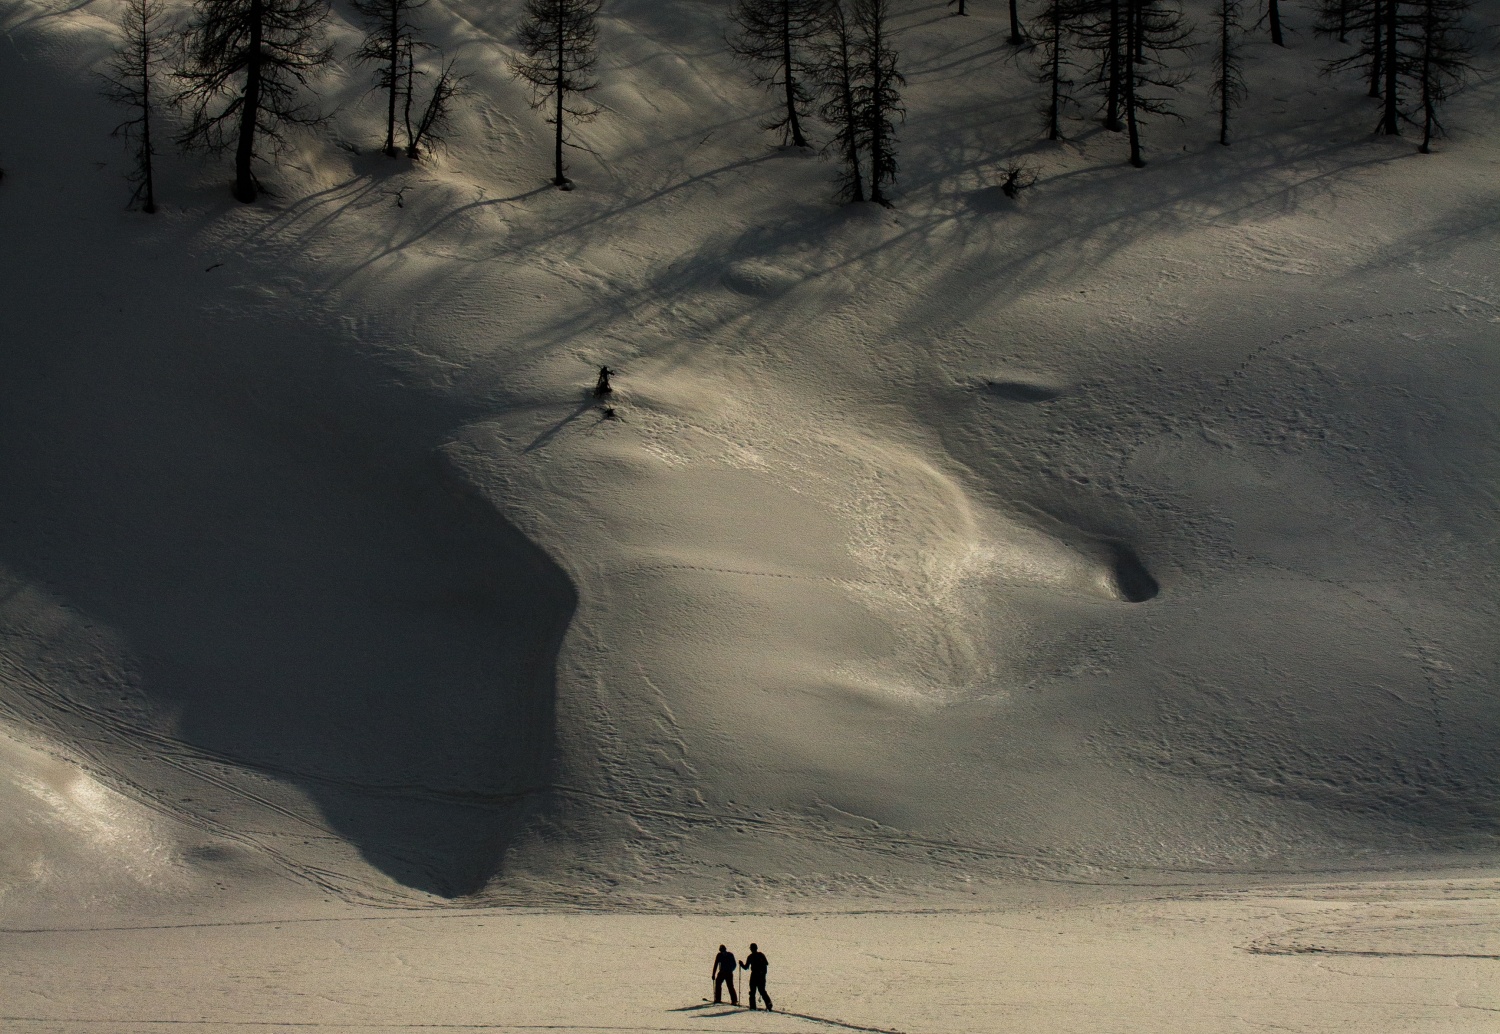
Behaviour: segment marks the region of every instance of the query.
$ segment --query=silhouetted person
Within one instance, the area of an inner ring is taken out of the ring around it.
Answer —
[[[714,1004],[721,1004],[721,989],[726,983],[731,1005],[738,1005],[735,983],[737,964],[736,956],[721,944],[713,964],[712,976],[714,983]]]
[[[610,377],[617,372],[606,366],[601,366],[599,370],[593,393],[595,397],[603,397],[613,393]]]
[[[759,951],[757,944],[753,943],[750,946],[750,953],[740,967],[750,970],[749,989],[747,997],[749,1009],[756,1009],[756,995],[757,989],[764,1000],[766,1011],[773,1011],[772,1001],[766,991],[765,982],[769,963],[767,957]]]

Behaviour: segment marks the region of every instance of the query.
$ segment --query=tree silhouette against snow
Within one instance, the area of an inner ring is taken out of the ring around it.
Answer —
[[[1035,77],[1037,82],[1048,89],[1048,100],[1042,110],[1047,130],[1047,139],[1055,141],[1061,139],[1060,124],[1063,106],[1072,100],[1071,89],[1073,84],[1067,75],[1070,63],[1066,54],[1073,0],[1046,0],[1036,24],[1042,26],[1041,35],[1034,38],[1034,45],[1039,54],[1039,62]]]
[[[1472,71],[1470,62],[1473,52],[1472,39],[1464,23],[1471,6],[1471,0],[1422,0],[1416,17],[1412,19],[1415,53],[1408,63],[1418,96],[1417,110],[1411,121],[1421,123],[1423,136],[1419,149],[1422,154],[1430,153],[1432,140],[1446,132],[1438,116],[1439,107],[1464,81]]]
[[[836,158],[841,164],[837,192],[841,200],[860,203],[866,200],[862,163],[864,144],[863,124],[855,100],[854,38],[845,0],[828,0],[824,33],[811,47],[813,73],[821,103],[817,113],[833,130],[833,135],[824,148],[825,157]]]
[[[426,46],[420,37],[413,15],[427,5],[428,0],[352,0],[353,6],[365,23],[366,33],[360,47],[353,56],[357,63],[373,65],[374,89],[385,92],[387,102],[386,137],[381,151],[389,157],[396,157],[400,152],[396,143],[397,108],[404,91],[408,107],[415,50]]]
[[[134,145],[133,167],[128,179],[135,187],[129,204],[140,203],[142,210],[148,214],[157,212],[154,188],[152,120],[159,103],[155,88],[158,73],[165,60],[173,31],[164,0],[128,0],[120,19],[120,43],[104,75],[104,92],[108,98],[126,107],[131,115],[114,129],[113,134]]]
[[[864,134],[853,94],[855,87],[855,67],[853,63],[853,33],[845,0],[828,0],[823,33],[811,46],[813,76],[821,103],[816,113],[832,130],[832,138],[823,147],[823,157],[837,159],[841,166],[838,176],[838,197],[842,201],[864,201],[864,174],[861,169],[864,150]]]
[[[1008,43],[1013,46],[1022,46],[1026,41],[1026,36],[1020,21],[1018,5],[1018,0],[1009,0],[1009,30]]]
[[[1171,97],[1188,79],[1187,72],[1169,66],[1171,56],[1191,49],[1191,29],[1181,12],[1170,0],[1121,0],[1125,37],[1119,50],[1121,105],[1129,136],[1130,164],[1138,168],[1144,166],[1140,138],[1140,126],[1146,115],[1179,117],[1171,107]]]
[[[770,90],[781,92],[780,114],[762,127],[783,133],[783,142],[798,147],[809,146],[801,127],[812,99],[803,81],[806,75],[805,51],[822,30],[826,4],[823,0],[736,0],[730,15],[734,30],[727,40],[731,50],[752,68],[756,81]]]
[[[853,29],[854,103],[869,156],[870,200],[883,205],[890,205],[883,187],[894,182],[898,171],[895,123],[904,120],[905,110],[899,92],[905,81],[898,67],[898,55],[891,43],[889,25],[891,0],[852,0],[848,14]]]
[[[468,76],[455,73],[454,61],[446,61],[438,68],[438,75],[426,104],[414,124],[412,117],[415,79],[425,73],[415,68],[414,54],[409,50],[407,54],[405,81],[403,89],[403,118],[406,137],[405,154],[409,159],[418,160],[422,158],[424,147],[429,154],[444,143],[450,128],[454,100],[466,92]]]
[[[592,75],[597,58],[597,38],[596,17],[601,5],[600,0],[525,0],[525,18],[518,31],[518,41],[524,53],[513,62],[513,75],[528,84],[533,92],[532,108],[551,110],[549,121],[554,127],[554,185],[565,190],[571,189],[564,160],[565,126],[569,117],[575,122],[588,122],[597,116],[599,109],[582,101],[598,84]]]
[[[1265,19],[1268,23],[1270,35],[1273,45],[1285,47],[1279,0],[1267,0]]]
[[[1228,147],[1231,113],[1245,97],[1247,88],[1243,77],[1239,52],[1242,30],[1240,19],[1243,0],[1219,0],[1215,12],[1215,22],[1218,39],[1213,61],[1214,79],[1211,88],[1219,118],[1219,143]]]
[[[324,39],[324,27],[329,11],[327,0],[196,0],[195,13],[185,35],[186,61],[174,74],[181,87],[175,102],[188,109],[189,122],[177,139],[185,146],[220,151],[233,149],[235,160],[234,198],[246,204],[255,201],[261,189],[252,167],[268,140],[273,157],[283,150],[286,127],[319,124],[324,118],[304,104],[301,97],[332,54]]]
[[[1432,140],[1444,133],[1439,113],[1442,102],[1462,83],[1471,70],[1473,41],[1464,23],[1473,3],[1469,0],[1325,0],[1316,30],[1329,36],[1352,30],[1361,35],[1353,52],[1326,65],[1327,72],[1357,69],[1368,73],[1369,96],[1381,100],[1381,113],[1375,130],[1382,135],[1399,135],[1403,121],[1423,128],[1422,153],[1429,153]]]
[[[1089,81],[1102,93],[1103,126],[1115,133],[1126,128],[1121,116],[1123,58],[1122,53],[1126,35],[1124,22],[1128,0],[1068,0],[1066,11],[1073,24],[1073,31],[1080,49],[1093,56],[1088,71]]]
[[[1324,35],[1336,35],[1343,40],[1351,30],[1361,37],[1353,52],[1326,64],[1325,70],[1329,74],[1358,68],[1367,75],[1369,97],[1383,101],[1377,131],[1388,136],[1400,133],[1399,32],[1400,10],[1398,0],[1323,0],[1315,30]]]

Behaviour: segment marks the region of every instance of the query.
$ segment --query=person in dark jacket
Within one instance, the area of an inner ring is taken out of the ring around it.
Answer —
[[[721,1004],[721,988],[727,984],[730,1005],[738,1005],[735,983],[735,977],[737,966],[737,957],[727,950],[726,946],[721,944],[713,964],[712,975],[714,986],[714,1004]]]
[[[750,970],[749,991],[747,997],[749,1009],[756,1009],[756,995],[757,989],[764,1000],[766,1011],[773,1011],[772,1001],[766,991],[765,982],[769,963],[767,957],[759,951],[755,943],[750,944],[750,953],[740,967]]]

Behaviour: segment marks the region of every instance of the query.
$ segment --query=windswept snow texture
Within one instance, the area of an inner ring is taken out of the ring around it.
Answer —
[[[1318,75],[1338,44],[1313,38],[1308,9],[1288,8],[1289,48],[1252,37],[1234,147],[1219,147],[1203,77],[1181,97],[1185,121],[1149,124],[1143,171],[1089,111],[1073,113],[1063,145],[1036,142],[1036,89],[996,4],[955,19],[939,0],[894,3],[907,106],[896,207],[833,205],[830,165],[759,130],[771,102],[725,52],[723,2],[609,0],[600,19],[600,119],[577,130],[569,193],[548,188],[548,127],[507,71],[519,1],[435,0],[422,11],[436,43],[474,75],[448,150],[421,165],[379,155],[381,106],[348,58],[359,36],[339,3],[322,102],[335,116],[261,171],[268,195],[248,208],[229,199],[227,161],[162,156],[156,217],[125,211],[124,159],[95,83],[118,4],[16,0],[0,41],[0,285],[0,718],[0,803],[32,832],[0,838],[0,878],[10,902],[41,901],[87,869],[96,901],[130,904],[149,886],[188,896],[284,876],[351,899],[636,904],[947,892],[1012,877],[1155,882],[1489,858],[1500,836],[1500,551],[1494,524],[1500,475],[1500,257],[1496,53],[1486,38],[1474,89],[1453,99],[1438,154],[1365,134],[1374,119],[1358,83]],[[1015,162],[1037,169],[1037,186],[1011,201],[996,186]],[[617,370],[611,416],[588,393],[603,364]]]

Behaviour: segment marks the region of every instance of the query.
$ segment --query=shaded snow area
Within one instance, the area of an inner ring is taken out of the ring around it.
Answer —
[[[24,1030],[151,1030],[161,1025],[492,1026],[737,1031],[1482,1030],[1498,1015],[1493,869],[1500,840],[1500,555],[1495,520],[1500,482],[1500,62],[1487,35],[1434,153],[1369,133],[1379,116],[1355,78],[1319,75],[1339,44],[1313,36],[1311,7],[1287,5],[1285,50],[1252,33],[1233,146],[1218,146],[1206,47],[1174,120],[1147,124],[1143,170],[1088,108],[1065,119],[1066,143],[1040,142],[1033,57],[1011,48],[1002,4],[898,0],[893,35],[908,84],[894,208],[834,203],[834,166],[761,130],[773,104],[726,52],[726,0],[607,0],[600,18],[599,119],[576,130],[569,193],[551,188],[550,129],[509,72],[520,1],[433,0],[420,17],[471,78],[447,150],[420,164],[380,155],[382,105],[348,57],[360,35],[341,1],[330,24],[336,56],[318,82],[328,125],[293,135],[254,206],[230,198],[231,163],[162,151],[156,216],[125,210],[127,161],[96,79],[113,45],[116,0],[13,0],[0,20],[0,915],[0,1026]],[[789,1014],[736,1019],[700,1006],[714,945],[761,938]],[[1038,177],[1017,199],[999,185],[1017,163]],[[600,365],[617,371],[606,403],[590,395]]]

